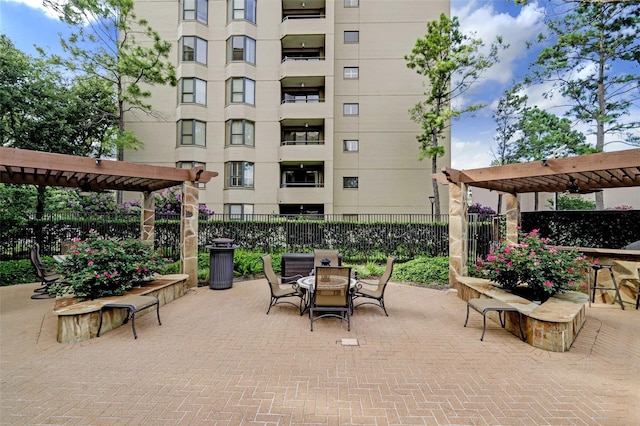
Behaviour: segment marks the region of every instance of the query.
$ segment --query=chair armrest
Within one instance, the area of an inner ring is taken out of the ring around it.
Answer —
[[[378,283],[373,283],[361,280],[358,280],[356,283],[355,287],[357,291],[363,287],[363,284],[366,285],[374,287],[378,287]]]

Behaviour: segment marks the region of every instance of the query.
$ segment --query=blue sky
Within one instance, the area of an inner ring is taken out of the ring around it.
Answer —
[[[540,2],[532,1],[526,6],[515,5],[513,0],[451,0],[451,15],[459,16],[462,31],[466,33],[473,32],[489,44],[498,35],[502,35],[510,47],[501,53],[501,61],[485,73],[472,91],[457,101],[461,103],[476,102],[486,103],[488,107],[477,112],[473,118],[468,116],[453,122],[451,151],[452,155],[452,167],[459,169],[469,169],[489,166],[493,158],[491,150],[495,145],[493,138],[496,126],[491,116],[501,95],[512,85],[513,81],[522,78],[529,64],[536,56],[540,46],[527,49],[525,44],[545,29],[543,23],[547,1]],[[58,33],[68,33],[68,28],[42,6],[42,0],[0,0],[0,33],[7,34],[17,48],[29,54],[36,55],[35,45],[59,51]],[[542,95],[552,89],[548,86],[540,85],[526,89],[530,105],[562,116],[562,98],[546,99]],[[606,150],[625,149],[629,146],[611,144]],[[632,115],[640,115],[640,107],[636,106]],[[576,129],[587,133],[584,127],[576,124]],[[408,53],[412,46],[407,46]]]

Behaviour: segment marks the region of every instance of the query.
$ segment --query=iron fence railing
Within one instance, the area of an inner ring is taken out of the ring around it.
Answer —
[[[405,214],[325,215],[321,214],[305,215],[229,215],[215,214],[201,217],[199,224],[199,250],[205,253],[207,244],[220,237],[233,239],[241,248],[269,253],[300,252],[311,251],[316,248],[338,249],[346,261],[356,263],[381,260],[388,255],[394,255],[400,261],[406,261],[421,255],[434,256],[448,256],[448,215]],[[100,234],[124,238],[138,238],[140,234],[140,217],[139,213],[121,214],[91,214],[82,216],[70,213],[49,213],[38,217],[28,214],[18,221],[3,221],[0,231],[0,260],[28,259],[30,247],[36,242],[40,243],[42,255],[50,255],[61,252],[61,242],[77,238],[85,238],[92,228]],[[155,246],[166,258],[179,259],[180,215],[156,215],[155,226]],[[492,221],[470,214],[469,233],[469,260],[474,261],[479,256],[486,256],[493,233]]]

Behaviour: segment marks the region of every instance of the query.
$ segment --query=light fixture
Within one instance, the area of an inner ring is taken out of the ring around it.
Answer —
[[[305,48],[305,44],[303,41],[301,44],[302,49],[303,48]]]
[[[309,124],[307,123],[305,123],[305,128],[308,128],[309,126]]]
[[[95,164],[99,166],[101,165],[101,160],[102,159],[98,158],[95,160]]]
[[[541,163],[543,167],[547,167],[548,166],[547,161],[548,161],[546,157],[544,158],[542,158]]]
[[[301,84],[302,89],[303,88],[305,87],[305,83],[303,81]]]
[[[299,167],[301,168],[299,169],[303,169],[303,167],[304,167],[302,163],[301,163]]]
[[[302,2],[301,5],[302,8],[305,8],[306,6],[305,2]]]

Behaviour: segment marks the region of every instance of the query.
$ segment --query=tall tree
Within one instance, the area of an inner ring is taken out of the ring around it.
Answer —
[[[543,49],[533,65],[530,81],[551,81],[570,102],[567,115],[590,126],[590,133],[596,136],[596,148],[601,151],[607,143],[620,142],[638,146],[640,142],[637,130],[640,126],[640,119],[630,113],[630,106],[637,106],[640,99],[640,76],[636,70],[640,60],[640,41],[638,34],[640,27],[640,2],[592,2],[580,1],[566,15],[548,22],[549,35],[554,41],[552,45]],[[602,193],[597,193],[596,200],[599,209],[603,208]]]
[[[547,158],[562,157],[585,154],[593,152],[593,148],[587,143],[583,134],[571,128],[571,121],[566,118],[560,118],[555,115],[534,107],[525,109],[518,126],[521,132],[521,136],[515,142],[514,158],[521,162],[526,162],[540,160]],[[538,210],[538,195],[536,192],[534,201],[536,210]]]
[[[122,159],[123,148],[134,148],[140,145],[140,141],[133,133],[126,130],[124,124],[124,116],[127,111],[137,110],[153,115],[153,111],[147,100],[151,95],[149,85],[164,84],[177,85],[175,67],[168,60],[171,47],[171,42],[162,40],[159,34],[145,20],[136,18],[133,0],[65,0],[61,2],[54,0],[44,0],[45,5],[58,12],[64,22],[75,27],[76,31],[67,39],[61,38],[62,47],[70,55],[65,58],[56,56],[52,58],[72,70],[91,78],[101,79],[103,87],[111,87],[114,94],[113,102],[117,107],[114,112],[108,108],[104,108],[105,121],[115,119],[117,123],[116,132],[108,136],[118,147],[118,158]]]
[[[428,79],[424,99],[409,110],[411,120],[421,125],[423,133],[416,137],[419,143],[419,159],[430,158],[432,174],[438,173],[437,158],[444,155],[444,147],[440,144],[450,127],[451,119],[486,106],[482,104],[472,104],[455,109],[451,105],[451,101],[465,93],[480,77],[482,73],[498,61],[498,49],[505,46],[500,38],[491,44],[488,55],[479,52],[484,46],[483,40],[461,33],[458,17],[449,18],[442,13],[438,19],[428,23],[425,36],[417,40],[411,54],[404,56],[408,67]],[[437,181],[432,179],[433,193],[435,197],[435,214],[441,215],[439,191]]]
[[[529,96],[521,93],[522,85],[516,84],[512,88],[505,92],[504,96],[499,101],[496,110],[493,114],[493,118],[496,123],[496,131],[494,138],[496,145],[496,150],[492,149],[493,160],[492,165],[498,166],[517,162],[515,155],[515,143],[513,143],[513,138],[517,130],[521,120],[522,114]],[[502,202],[502,194],[498,192],[498,214],[501,214]]]

